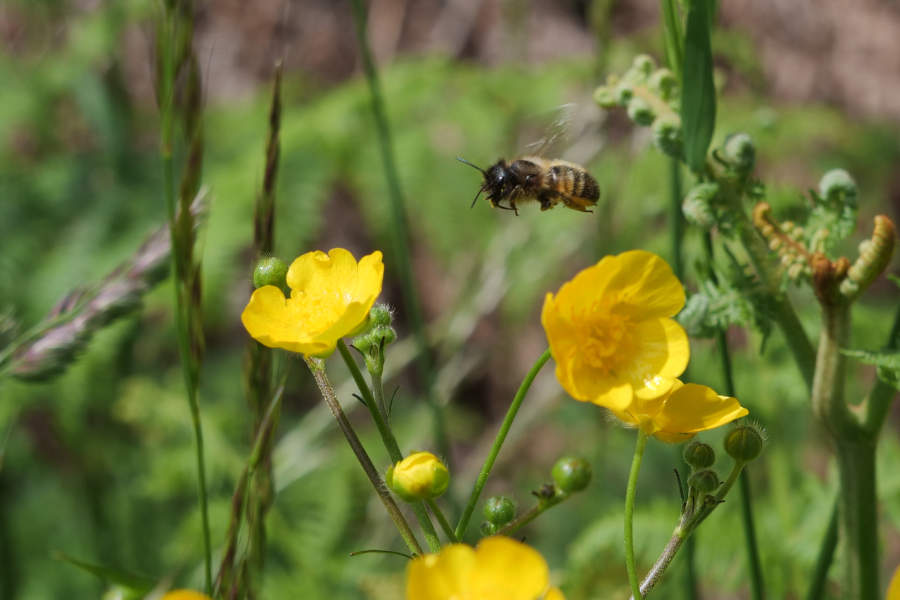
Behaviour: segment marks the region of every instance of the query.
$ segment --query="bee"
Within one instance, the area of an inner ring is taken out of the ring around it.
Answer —
[[[484,179],[481,187],[472,202],[473,208],[482,193],[487,192],[487,199],[493,207],[514,211],[518,215],[518,203],[534,200],[539,202],[542,211],[548,210],[560,203],[571,209],[583,212],[592,212],[589,208],[596,205],[600,195],[598,183],[582,165],[558,159],[547,159],[537,156],[523,156],[509,161],[501,159],[485,170],[460,157],[456,159],[480,171]]]

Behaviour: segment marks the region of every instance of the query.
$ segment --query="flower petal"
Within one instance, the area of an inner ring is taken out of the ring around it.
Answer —
[[[353,283],[356,279],[357,267],[356,261],[350,252],[342,248],[333,248],[327,255],[323,252],[319,251],[308,252],[295,259],[290,266],[286,278],[287,284],[292,290],[315,289],[326,289],[333,290],[339,282]]]
[[[675,378],[682,374],[686,368],[690,354],[688,337],[684,329],[672,319],[649,319],[635,324],[632,335],[633,346],[632,351],[634,355],[629,361],[625,362],[625,370],[619,374],[633,385],[637,397],[648,399],[661,396],[671,389]]]
[[[549,590],[544,597],[544,600],[565,600],[565,597],[559,588],[554,587]]]
[[[417,557],[408,563],[407,572],[406,600],[445,600],[463,597],[469,580],[477,568],[475,550],[464,544],[453,544],[443,548],[440,553]]]
[[[463,598],[507,600],[535,600],[548,588],[549,570],[545,560],[537,551],[522,543],[502,536],[496,536],[483,539],[476,549],[477,568]]]
[[[719,427],[748,414],[748,410],[740,405],[736,398],[718,395],[713,389],[701,385],[688,383],[679,388],[670,395],[654,420],[660,432],[671,434],[690,434]]]
[[[661,258],[655,254],[641,250],[632,250],[616,256],[618,270],[608,283],[609,289],[618,291],[619,301],[632,306],[632,311],[644,318],[657,317],[671,317],[678,313],[685,304],[685,293],[681,283],[674,274],[670,266]]]
[[[285,344],[299,337],[296,315],[289,307],[283,293],[277,286],[264,286],[254,291],[250,300],[241,315],[241,321],[251,336],[264,345],[273,348],[286,348]]]

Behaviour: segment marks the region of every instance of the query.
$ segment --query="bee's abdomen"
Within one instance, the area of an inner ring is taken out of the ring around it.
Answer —
[[[597,182],[586,170],[563,164],[561,165],[555,165],[550,168],[551,172],[556,183],[557,191],[571,197],[583,198],[595,201],[599,198],[599,188]]]

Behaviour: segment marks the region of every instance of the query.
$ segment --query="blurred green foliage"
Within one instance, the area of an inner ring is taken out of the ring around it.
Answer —
[[[598,152],[587,166],[602,185],[602,203],[591,217],[560,209],[545,214],[527,207],[518,218],[469,203],[480,183],[478,174],[452,160],[458,154],[480,165],[523,150],[522,128],[528,120],[568,101],[588,103],[598,67],[591,59],[489,68],[434,57],[401,60],[383,72],[383,84],[413,231],[416,263],[441,351],[442,374],[452,382],[457,367],[467,379],[448,385],[450,421],[462,461],[451,494],[462,498],[482,456],[474,453],[542,344],[537,311],[544,294],[603,254],[639,247],[665,254],[667,160],[650,148],[648,137],[597,111],[591,132]],[[0,594],[5,598],[97,598],[103,588],[88,575],[50,557],[53,551],[196,587],[200,580],[200,535],[192,439],[171,322],[171,289],[158,289],[147,298],[144,310],[100,332],[79,362],[64,375],[44,385],[0,381]],[[0,310],[27,329],[74,285],[97,279],[131,252],[164,218],[154,99],[129,96],[117,52],[124,29],[154,16],[151,2],[114,3],[66,19],[66,35],[38,52],[0,53],[0,80],[11,82],[0,100]],[[269,552],[262,598],[398,598],[403,561],[374,553],[348,559],[354,549],[400,547],[394,533],[298,362],[293,367],[275,456],[276,500],[269,518]],[[210,218],[201,235],[208,353],[200,390],[207,450],[214,545],[224,538],[231,492],[249,449],[249,420],[237,380],[245,338],[237,317],[249,291],[252,200],[262,179],[267,93],[265,86],[249,101],[208,105],[205,181],[212,193]],[[607,421],[601,410],[565,399],[548,371],[538,409],[517,423],[486,492],[515,495],[523,508],[561,453],[582,454],[594,464],[594,481],[585,493],[537,521],[525,535],[543,552],[570,599],[624,596],[627,590],[621,546],[621,508],[634,435]],[[278,254],[287,259],[310,249],[343,245],[359,253],[388,246],[386,186],[376,150],[366,88],[359,77],[328,90],[314,90],[286,77],[276,235]],[[777,333],[761,352],[759,334],[733,331],[738,395],[770,433],[767,451],[750,469],[766,580],[773,598],[801,592],[831,512],[833,475],[819,433],[811,425],[805,389]],[[779,215],[798,214],[804,193],[828,167],[845,167],[860,184],[861,229],[867,234],[872,215],[886,211],[887,184],[900,158],[900,140],[879,123],[862,123],[828,107],[776,105],[755,94],[723,98],[714,146],[730,131],[748,131],[758,143],[759,173],[768,185],[767,199]],[[648,567],[674,526],[680,502],[672,471],[678,451],[651,443],[640,482],[636,523],[638,564]],[[697,562],[702,585],[727,597],[746,585],[741,539],[737,511],[724,507],[700,529]],[[900,449],[895,418],[881,441],[879,492],[895,547],[900,516]],[[401,386],[393,409],[403,449],[427,448],[427,414],[411,381],[396,376],[387,387]],[[897,293],[887,285],[864,297],[855,314],[856,347],[879,348]],[[480,332],[466,344],[487,366],[461,365],[451,359],[459,316],[469,315]],[[695,341],[691,372],[698,382],[721,386],[711,344]],[[760,73],[744,37],[736,46],[720,34],[713,42],[740,54],[734,63],[753,80]],[[623,40],[610,46],[603,60],[612,72],[628,63],[636,40]],[[56,3],[15,4],[36,23],[52,22]],[[500,282],[498,306],[470,301],[485,281]],[[815,303],[806,291],[797,294],[809,335],[816,335]],[[868,389],[874,369],[860,367],[851,374],[850,390]],[[656,593],[661,597],[681,597],[676,568]],[[385,299],[400,301],[388,254]],[[701,257],[699,235],[688,239],[688,265]],[[360,421],[364,442],[377,448],[376,432]],[[346,386],[338,391],[348,410],[355,405]],[[410,354],[399,343],[387,363]],[[375,463],[386,467],[388,456],[376,449]],[[334,360],[335,380],[347,379]]]

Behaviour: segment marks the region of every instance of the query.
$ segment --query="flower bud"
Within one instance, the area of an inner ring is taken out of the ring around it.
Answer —
[[[704,183],[693,187],[688,193],[683,202],[682,207],[682,211],[686,219],[691,223],[705,229],[710,229],[716,224],[715,212],[712,206],[716,199],[719,192],[719,186],[715,183]]]
[[[495,534],[498,528],[495,524],[486,521],[482,523],[480,529],[483,536],[487,537],[491,536]]]
[[[254,269],[253,276],[253,284],[256,289],[269,285],[272,285],[283,289],[286,285],[287,265],[280,259],[276,257],[266,257],[259,260]]]
[[[715,463],[716,457],[714,449],[710,445],[697,441],[693,441],[684,448],[683,455],[684,459],[693,469],[705,469],[710,467]]]
[[[369,318],[374,326],[390,326],[392,323],[392,310],[388,305],[381,303],[377,303],[370,309]]]
[[[689,487],[705,494],[713,493],[719,487],[720,483],[718,476],[713,470],[705,469],[693,473],[688,479],[688,483]]]
[[[631,68],[634,72],[638,74],[644,78],[648,77],[652,74],[656,67],[654,59],[650,56],[646,54],[641,54],[636,56],[633,60]]]
[[[856,206],[857,188],[856,183],[848,172],[843,169],[833,169],[824,174],[819,183],[819,194],[826,202],[834,204],[841,203],[845,203],[852,206]]]
[[[632,86],[625,82],[623,82],[616,86],[614,91],[614,95],[617,103],[620,105],[626,106],[634,96],[634,92]]]
[[[764,437],[758,426],[751,424],[738,426],[728,433],[724,441],[724,446],[726,451],[733,459],[743,462],[750,462],[759,456],[764,444]]]
[[[389,468],[385,477],[388,487],[402,499],[409,502],[435,498],[444,493],[449,485],[450,477],[448,469],[436,456],[429,452],[415,452]]]
[[[552,477],[557,487],[564,492],[568,493],[581,491],[589,484],[592,474],[591,466],[587,461],[581,458],[567,456],[559,459],[552,468]]]
[[[511,499],[504,496],[495,496],[488,499],[485,504],[483,510],[484,517],[492,524],[496,526],[502,526],[509,522],[515,517],[516,511],[516,503]]]
[[[755,163],[756,149],[752,139],[747,133],[736,133],[727,137],[722,147],[722,159],[741,175],[746,175],[753,171]]]
[[[609,86],[599,86],[594,92],[593,97],[594,101],[602,108],[609,109],[616,107],[618,104],[616,96],[613,91]]]
[[[680,118],[673,115],[659,116],[652,124],[653,142],[664,153],[675,158],[681,158],[683,150],[682,135],[682,128]]]
[[[634,97],[629,102],[627,106],[627,112],[630,119],[639,125],[648,126],[652,124],[656,116],[651,107],[646,101],[638,97]]]
[[[670,70],[663,68],[655,71],[648,82],[648,87],[659,95],[664,101],[668,102],[675,99],[677,94],[677,80]]]

